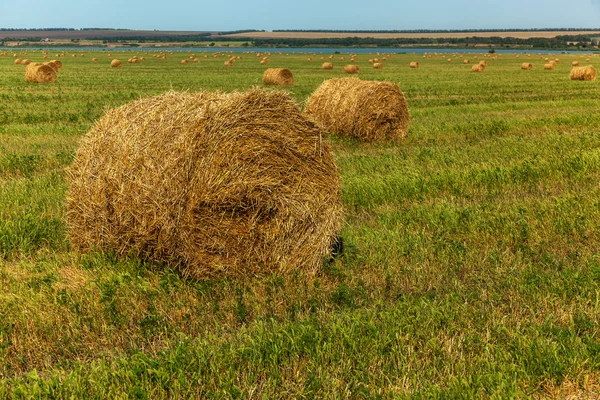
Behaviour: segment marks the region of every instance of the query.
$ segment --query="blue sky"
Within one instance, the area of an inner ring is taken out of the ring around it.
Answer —
[[[253,1],[185,0],[158,1],[154,0],[26,0],[0,0],[0,28],[43,28],[52,27],[81,28],[96,27],[137,29],[178,30],[297,29],[362,29],[366,30],[409,29],[474,29],[497,28],[600,28],[600,0],[577,0],[575,4],[561,0],[448,0],[348,0],[342,1],[312,0],[290,1],[258,0]]]

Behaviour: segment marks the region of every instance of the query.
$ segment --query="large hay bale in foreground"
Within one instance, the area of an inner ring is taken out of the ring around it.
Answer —
[[[357,138],[363,141],[379,141],[403,138],[407,134],[410,118],[407,103],[403,93],[397,85],[390,82],[368,81],[354,77],[325,80],[314,92],[307,101],[305,112],[329,132]]]
[[[47,83],[52,82],[56,82],[57,76],[56,70],[54,70],[51,66],[40,63],[30,63],[27,67],[25,73],[25,80],[28,82]]]
[[[359,68],[357,65],[349,64],[351,65],[346,65],[344,68],[344,72],[348,74],[356,74],[359,72]]]
[[[578,66],[580,67],[575,67],[571,69],[570,76],[570,80],[595,81],[596,77],[596,72],[593,66]]]
[[[294,80],[292,72],[286,68],[269,68],[264,71],[263,76],[263,85],[294,85]]]
[[[120,67],[122,66],[122,62],[121,61],[117,59],[113,59],[111,62],[111,67],[116,68]]]
[[[169,93],[139,100],[109,111],[95,123],[83,140],[68,173],[67,217],[69,238],[74,248],[80,251],[99,249],[112,250],[119,256],[134,253],[145,259],[179,266],[185,274],[199,278],[303,269],[314,272],[328,254],[340,228],[343,216],[340,191],[340,179],[329,145],[322,139],[322,131],[299,111],[298,105],[285,92],[254,89],[245,93]]]

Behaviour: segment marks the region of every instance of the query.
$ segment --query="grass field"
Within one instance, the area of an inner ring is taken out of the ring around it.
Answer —
[[[180,64],[190,53],[174,53],[165,61],[144,53],[145,63],[126,64],[132,53],[75,52],[59,59],[64,63],[55,84],[26,84],[23,65],[15,65],[11,53],[0,57],[0,398],[433,398],[598,398],[600,391],[600,168],[600,83],[568,81],[571,60],[587,64],[581,56],[551,55],[561,59],[554,71],[544,71],[540,55],[505,55],[489,61],[485,73],[473,73],[457,54],[449,64],[446,56],[391,55],[380,71],[369,67],[367,55],[359,55],[360,78],[396,81],[406,95],[412,119],[408,137],[399,144],[366,144],[337,137],[330,137],[343,182],[345,253],[314,276],[302,273],[197,281],[184,280],[177,271],[131,259],[117,260],[109,254],[74,254],[65,236],[65,167],[71,163],[80,138],[105,109],[169,90],[242,90],[261,84],[263,67],[254,54],[243,54],[232,69],[222,66],[227,58],[201,53],[199,63]],[[333,71],[320,70],[321,55],[289,55],[273,52],[268,67],[289,67],[294,73],[293,97],[301,104],[324,79],[342,76],[343,61],[335,54]],[[109,68],[113,57],[125,61],[122,69]],[[39,50],[19,57],[43,61]],[[533,62],[533,71],[520,70],[522,61]],[[408,69],[409,61],[420,61],[420,69]]]

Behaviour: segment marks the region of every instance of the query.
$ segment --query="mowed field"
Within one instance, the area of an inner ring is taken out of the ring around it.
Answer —
[[[75,254],[66,239],[65,202],[67,189],[65,169],[72,161],[80,139],[105,109],[167,91],[242,90],[261,85],[264,67],[287,67],[294,73],[295,85],[287,89],[300,106],[324,79],[344,76],[341,55],[333,55],[334,70],[319,69],[329,55],[271,54],[268,66],[258,64],[264,55],[241,53],[233,68],[222,65],[232,54],[195,53],[200,62],[180,63],[194,54],[176,51],[165,60],[152,57],[158,53],[73,51],[59,58],[64,64],[54,84],[25,83],[23,65],[15,65],[10,50],[0,61],[0,398],[334,398],[596,398],[600,392],[600,105],[599,82],[569,81],[572,60],[599,65],[599,56],[561,55],[554,71],[545,71],[539,54],[490,56],[461,53],[428,57],[406,54],[388,55],[381,69],[373,69],[367,60],[385,55],[359,55],[360,78],[396,82],[405,93],[412,118],[408,136],[399,143],[367,143],[329,136],[343,183],[345,253],[313,275],[300,271],[287,275],[273,274],[201,281],[184,279],[178,271],[132,259],[116,259],[109,254]],[[471,73],[471,65],[484,57],[489,63],[484,73]],[[43,62],[39,50],[17,56]],[[126,62],[133,54],[147,59],[135,65]],[[109,67],[115,57],[125,62],[121,68]],[[533,70],[520,70],[522,62],[532,62]],[[422,64],[417,70],[407,67],[412,60]]]

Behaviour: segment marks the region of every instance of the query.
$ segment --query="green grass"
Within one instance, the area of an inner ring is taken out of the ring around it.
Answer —
[[[226,58],[200,52],[200,63],[179,64],[190,52],[174,52],[166,62],[141,53],[147,61],[114,69],[108,65],[113,57],[125,61],[136,52],[76,52],[60,59],[65,63],[55,84],[26,84],[23,68],[9,55],[0,58],[0,398],[499,398],[524,398],[599,394],[600,385],[600,147],[598,82],[569,82],[570,62],[580,57],[562,55],[555,71],[544,71],[540,57],[505,55],[490,61],[484,74],[475,74],[456,56],[451,64],[442,56],[392,55],[381,71],[370,68],[367,55],[358,55],[361,78],[396,81],[406,94],[412,119],[408,137],[399,144],[367,144],[333,136],[331,140],[343,182],[343,201],[348,216],[342,232],[347,251],[315,276],[303,273],[201,281],[187,280],[167,266],[152,265],[133,258],[116,260],[112,254],[77,254],[71,251],[65,229],[66,166],[71,163],[80,138],[105,109],[169,90],[242,90],[261,84],[263,67],[254,54],[244,54],[232,69],[222,66]],[[321,55],[287,55],[273,52],[268,67],[290,67],[297,83],[288,91],[301,104],[324,79],[343,76],[337,54],[333,71],[320,70]],[[535,64],[532,71],[519,70],[525,58]],[[30,51],[26,58],[41,62],[41,53]],[[409,61],[420,61],[420,69],[408,69]]]

